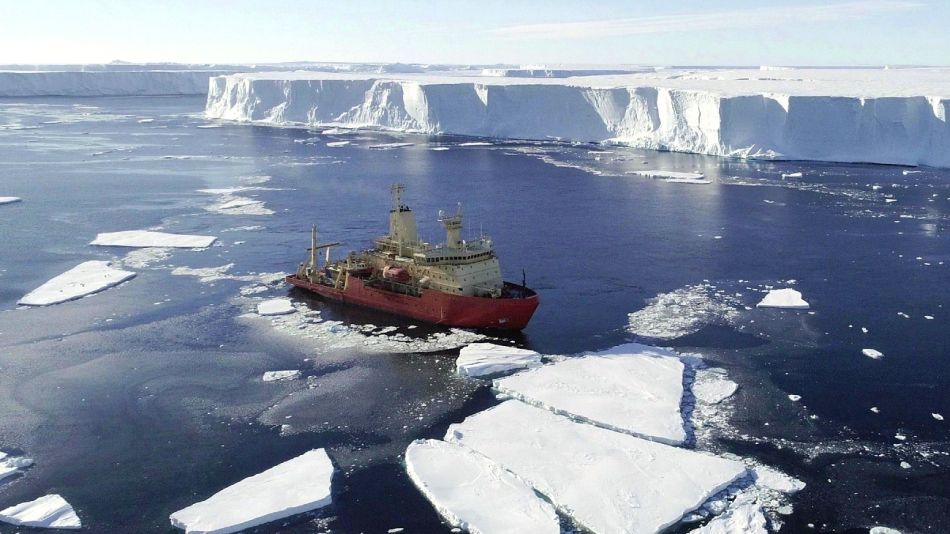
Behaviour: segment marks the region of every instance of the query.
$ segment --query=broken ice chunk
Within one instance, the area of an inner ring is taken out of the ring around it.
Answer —
[[[296,312],[296,310],[289,299],[283,298],[276,298],[260,302],[257,307],[257,311],[259,315],[265,316],[284,315]]]
[[[0,197],[0,205],[9,204],[19,202],[21,201],[21,198],[17,197]]]
[[[19,526],[42,528],[69,529],[81,529],[81,521],[70,504],[58,494],[53,494],[44,496],[32,501],[19,504],[0,511],[0,521]]]
[[[43,306],[55,304],[77,299],[110,288],[136,276],[134,272],[119,270],[110,267],[110,262],[94,260],[84,262],[64,273],[48,281],[19,300],[17,304],[29,306]]]
[[[541,365],[541,355],[534,351],[512,347],[503,346],[490,343],[472,343],[462,348],[456,362],[457,373],[461,376],[475,377],[493,375],[524,368],[537,367]]]
[[[103,246],[134,247],[190,248],[205,248],[210,246],[218,239],[213,236],[178,234],[159,232],[134,230],[105,233],[101,233],[89,244]]]
[[[755,306],[760,308],[769,307],[774,308],[797,309],[809,309],[809,303],[802,299],[802,295],[799,291],[789,288],[772,290]]]
[[[262,376],[262,381],[267,382],[295,380],[301,377],[301,370],[279,370],[277,371],[271,371],[265,372]]]
[[[690,534],[766,534],[766,520],[760,505],[756,503],[743,503],[730,509],[720,516],[716,517],[703,527],[691,531]]]
[[[870,358],[875,359],[881,359],[885,355],[879,351],[875,349],[867,348],[862,349],[862,354]]]

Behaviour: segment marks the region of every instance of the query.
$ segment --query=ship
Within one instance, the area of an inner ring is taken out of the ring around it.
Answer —
[[[391,187],[392,205],[389,214],[389,234],[375,238],[372,249],[349,252],[344,259],[331,261],[331,249],[342,244],[338,242],[318,244],[316,226],[312,227],[308,261],[301,262],[296,273],[286,277],[287,282],[327,300],[368,308],[432,324],[465,328],[509,330],[521,330],[526,327],[539,304],[538,294],[526,286],[523,270],[521,284],[503,280],[499,261],[490,238],[484,234],[473,240],[462,240],[463,217],[461,205],[451,214],[440,211],[438,219],[446,232],[446,241],[438,245],[419,240],[414,212],[402,200],[405,186],[396,184]],[[320,250],[327,252],[322,266],[317,264]]]

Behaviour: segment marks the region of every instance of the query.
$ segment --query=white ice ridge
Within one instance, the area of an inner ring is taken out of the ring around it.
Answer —
[[[693,510],[747,472],[742,463],[671,446],[578,422],[512,399],[450,426],[445,440],[470,447],[522,478],[585,528],[598,533],[623,532],[657,532],[675,523],[686,513]]]
[[[29,306],[43,306],[55,304],[77,299],[110,288],[136,276],[134,272],[121,270],[110,267],[110,262],[94,260],[84,262],[64,273],[48,281],[19,300],[17,304]]]
[[[690,534],[767,534],[766,519],[759,504],[749,503],[744,503],[733,506],[720,516],[716,517],[703,527],[691,531]]]
[[[407,448],[405,458],[407,473],[413,482],[448,523],[473,534],[516,533],[558,534],[560,529],[559,521],[553,506],[536,495],[533,489],[520,479],[491,460],[463,445],[434,440],[416,440]]]
[[[324,449],[315,449],[221,490],[207,499],[171,514],[170,519],[172,526],[186,530],[188,534],[228,534],[326,506],[331,503],[331,481],[334,468]]]
[[[105,233],[99,233],[95,239],[89,244],[93,245],[127,247],[151,247],[174,248],[205,248],[211,246],[217,238],[212,236],[177,234],[149,231],[134,230]]]
[[[518,369],[541,366],[541,355],[534,351],[489,343],[472,343],[462,348],[456,362],[457,373],[461,376],[476,377],[503,373]]]
[[[604,352],[566,359],[495,381],[494,386],[497,390],[527,403],[606,428],[673,445],[681,444],[686,438],[680,407],[683,390],[683,377],[684,365],[676,353],[669,350],[632,343],[612,348]]]
[[[809,309],[809,303],[802,299],[802,295],[799,291],[789,288],[784,289],[770,290],[768,293],[756,306],[760,308],[770,307],[773,308],[799,309]]]
[[[736,157],[950,166],[950,68],[913,69],[792,69],[784,71],[749,69],[662,70],[618,75],[526,79],[430,73],[394,74],[289,72],[243,73],[211,78],[206,111],[207,117],[279,125],[364,127],[428,133],[523,139],[558,139],[586,142],[615,142],[636,147]]]
[[[19,504],[0,511],[0,521],[19,526],[58,529],[81,529],[81,521],[70,504],[59,495],[52,494],[44,496],[32,501]]]
[[[0,205],[9,204],[19,202],[21,201],[21,198],[17,197],[6,197],[0,196]]]

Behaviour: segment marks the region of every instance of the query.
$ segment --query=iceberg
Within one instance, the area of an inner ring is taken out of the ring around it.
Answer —
[[[536,495],[533,489],[523,481],[482,455],[462,445],[434,440],[418,440],[410,444],[405,453],[406,471],[413,482],[449,524],[474,534],[511,532],[516,533],[559,534],[560,530],[559,520],[553,506]]]
[[[258,303],[257,307],[257,311],[259,315],[265,316],[284,315],[296,312],[290,299],[282,298],[275,298]]]
[[[407,73],[329,72],[249,72],[211,77],[205,113],[208,118],[284,126],[366,128],[479,137],[615,143],[634,147],[742,158],[859,162],[950,167],[950,68],[921,68],[884,70],[856,69],[792,69],[774,72],[755,69],[708,69],[698,76],[695,70],[677,69],[558,78],[524,78],[424,72]]]
[[[498,391],[529,404],[605,428],[672,445],[681,444],[686,438],[680,406],[683,393],[683,379],[684,363],[671,351],[633,343],[614,348],[607,352],[566,359],[495,381],[494,386]]]
[[[123,231],[107,233],[100,233],[89,245],[129,247],[151,247],[174,248],[205,248],[211,246],[218,238],[211,236],[175,234],[160,232],[133,230],[135,231]]]
[[[58,494],[52,494],[44,496],[32,501],[19,504],[0,511],[0,521],[19,526],[56,529],[81,529],[81,521],[70,504]]]
[[[13,203],[20,202],[22,199],[18,197],[4,197],[0,196],[0,205],[9,204]]]
[[[767,534],[765,517],[759,504],[751,503],[743,503],[734,506],[720,516],[714,518],[707,524],[700,528],[692,530],[689,534]]]
[[[456,361],[456,369],[459,376],[475,377],[498,374],[524,368],[537,367],[541,365],[541,355],[535,351],[487,343],[472,343],[460,349],[460,354]]]
[[[510,400],[450,426],[444,439],[474,449],[520,477],[585,528],[595,532],[656,532],[676,523],[684,514],[696,509],[712,496],[746,474],[747,470],[740,462],[670,446],[578,422],[515,400]]]
[[[77,299],[115,286],[136,276],[134,272],[121,270],[110,267],[110,262],[106,261],[93,260],[84,262],[64,273],[48,281],[19,300],[18,304],[28,306],[43,306],[55,304]]]
[[[228,534],[326,506],[331,503],[331,481],[333,473],[333,466],[324,449],[315,449],[227,487],[205,500],[173,513],[170,517],[171,524],[189,534]]]
[[[755,307],[764,308],[805,309],[809,309],[809,303],[802,299],[800,291],[789,288],[784,289],[770,290],[766,295]]]

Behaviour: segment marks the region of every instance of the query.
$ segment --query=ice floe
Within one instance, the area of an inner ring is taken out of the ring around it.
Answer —
[[[41,497],[36,500],[15,505],[0,511],[0,521],[19,526],[56,529],[81,529],[81,521],[70,504],[59,495],[52,494]]]
[[[709,498],[748,472],[740,462],[670,446],[578,422],[512,399],[449,427],[445,440],[468,446],[486,456],[523,479],[581,525],[595,532],[655,532],[674,524],[686,513],[699,507]]]
[[[210,205],[205,208],[207,211],[227,215],[246,215],[257,216],[272,215],[274,211],[266,207],[265,202],[244,197],[228,195],[224,195],[217,204]]]
[[[702,173],[690,172],[665,171],[661,170],[638,170],[636,171],[630,171],[626,174],[630,174],[657,179],[667,182],[674,183],[697,184],[711,184],[710,180],[706,179]]]
[[[566,359],[495,381],[494,388],[524,402],[606,428],[670,444],[681,444],[686,438],[680,407],[683,391],[683,378],[684,364],[673,351],[632,343],[600,353]]]
[[[704,370],[701,372],[697,372],[696,378],[691,387],[693,393],[696,399],[707,404],[717,404],[730,397],[737,391],[739,385],[720,374]]]
[[[883,526],[876,526],[869,529],[869,534],[901,534],[903,533],[899,530]]]
[[[257,308],[257,313],[260,315],[265,316],[284,315],[297,312],[289,298],[274,298],[258,303]]]
[[[331,503],[331,481],[333,473],[333,466],[324,449],[315,449],[227,487],[205,500],[173,513],[170,517],[171,524],[189,533],[224,534],[235,532],[326,506]]]
[[[800,172],[793,172],[791,173],[782,173],[781,175],[782,179],[791,178],[802,178],[804,173]]]
[[[541,365],[541,355],[534,351],[489,343],[472,343],[462,348],[456,362],[457,373],[461,376],[475,377],[493,375],[524,368],[537,367]]]
[[[22,199],[18,197],[0,197],[0,205],[9,204],[13,203],[20,202]]]
[[[628,315],[629,330],[639,336],[664,340],[673,339],[697,332],[707,325],[722,324],[730,324],[736,319],[741,303],[736,297],[708,284],[690,285],[668,293],[661,294],[650,300],[644,308]]]
[[[350,141],[336,141],[332,142],[327,142],[325,146],[333,148],[343,147],[350,144]]]
[[[539,497],[528,484],[486,457],[463,445],[433,440],[418,440],[410,444],[405,453],[406,470],[411,480],[449,524],[472,533],[517,533],[558,534],[560,529],[559,521],[553,506]]]
[[[173,248],[205,248],[210,246],[218,239],[213,236],[174,234],[161,232],[132,230],[106,233],[100,233],[89,245],[128,247],[150,247]]]
[[[862,354],[867,357],[874,359],[879,359],[883,358],[884,354],[876,349],[867,348],[862,349]]]
[[[756,306],[762,308],[805,309],[809,309],[809,303],[802,299],[802,294],[797,290],[790,288],[770,290],[768,293]]]
[[[787,494],[793,494],[798,492],[805,488],[806,484],[797,479],[768,466],[757,465],[751,469],[755,479],[755,484],[775,491]]]
[[[134,277],[136,273],[117,269],[110,267],[110,262],[106,261],[93,260],[84,262],[64,273],[48,281],[19,300],[17,304],[29,306],[43,306],[55,304],[77,299],[110,288]]]
[[[301,370],[280,370],[278,371],[268,371],[262,374],[262,381],[267,382],[284,381],[300,379],[301,374]]]
[[[931,413],[932,418],[938,421],[942,421],[944,420],[944,416],[942,414],[938,413]]]
[[[703,527],[692,530],[689,534],[767,534],[766,519],[762,511],[761,505],[754,503],[743,503],[731,507],[721,515],[714,518]]]
[[[10,456],[6,453],[0,452],[0,481],[13,475],[30,466],[34,463],[32,459],[20,456]]]

